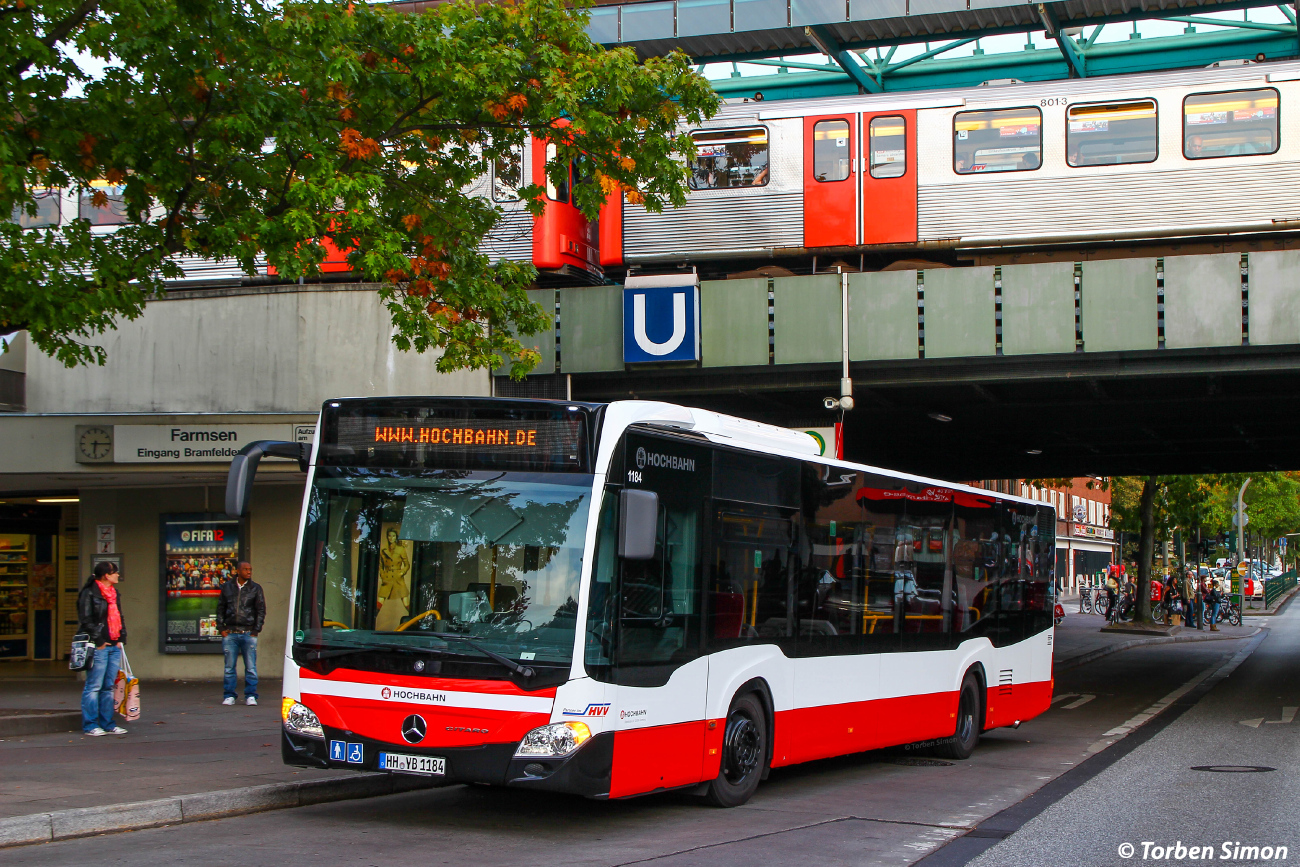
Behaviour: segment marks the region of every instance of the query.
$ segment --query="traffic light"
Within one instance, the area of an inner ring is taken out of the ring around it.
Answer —
[[[1226,533],[1226,544],[1231,551],[1235,551],[1237,547],[1236,537],[1238,533],[1234,530]]]

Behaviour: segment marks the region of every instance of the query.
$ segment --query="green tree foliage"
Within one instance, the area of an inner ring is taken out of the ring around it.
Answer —
[[[1175,530],[1181,530],[1189,540],[1199,532],[1203,538],[1227,532],[1235,527],[1236,500],[1239,489],[1248,477],[1252,480],[1244,498],[1249,519],[1248,531],[1270,541],[1300,528],[1300,482],[1294,473],[1269,472],[1265,473],[1132,477],[1119,477],[1108,480],[1112,497],[1111,528],[1139,535],[1138,592],[1144,618],[1149,617],[1149,583],[1155,539],[1168,539]],[[1144,521],[1143,499],[1150,495],[1150,513]]]
[[[262,0],[0,0],[0,28],[7,107],[0,125],[0,213],[36,212],[31,190],[62,188],[90,192],[95,181],[123,186],[127,222],[113,234],[97,234],[83,221],[27,231],[0,221],[0,334],[26,329],[37,347],[71,365],[105,357],[90,341],[121,317],[135,318],[167,278],[180,277],[177,254],[237,262],[249,274],[260,254],[288,278],[316,273],[326,254],[323,237],[348,250],[351,268],[379,284],[401,349],[441,350],[440,371],[509,363],[520,376],[538,360],[511,335],[535,333],[546,325],[545,313],[523,293],[535,277],[530,263],[488,261],[480,242],[501,216],[481,184],[494,160],[509,160],[529,135],[555,146],[558,157],[548,171],[556,183],[574,160],[587,181],[573,191],[574,202],[593,219],[608,196],[621,193],[653,210],[684,204],[689,139],[678,130],[715,112],[718,98],[681,53],[640,63],[630,49],[604,50],[584,34],[587,12],[562,0],[520,0],[480,5],[460,0],[414,15],[342,0],[277,3]],[[519,191],[531,211],[540,213],[543,188],[535,184]],[[87,76],[77,57],[109,63],[103,76]]]

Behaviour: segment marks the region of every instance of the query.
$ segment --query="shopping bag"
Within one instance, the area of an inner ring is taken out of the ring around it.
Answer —
[[[128,721],[136,721],[140,715],[140,697],[139,680],[133,674],[124,648],[121,649],[122,663],[114,687],[114,700],[119,713]]]
[[[88,671],[93,663],[95,648],[87,633],[77,633],[72,639],[69,657],[69,668],[73,671]]]

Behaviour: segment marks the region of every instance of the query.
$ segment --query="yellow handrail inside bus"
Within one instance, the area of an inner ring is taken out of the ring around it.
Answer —
[[[864,612],[863,617],[863,628],[864,634],[874,634],[874,630],[877,622],[881,620],[894,620],[894,614],[880,614],[868,612]],[[903,620],[941,620],[944,616],[941,614],[905,614]],[[871,620],[870,629],[867,628],[867,620]]]
[[[432,615],[441,621],[441,616],[437,610],[429,609],[418,615],[399,625],[395,631],[404,631],[409,626],[430,615]]]
[[[330,620],[326,620],[322,622],[322,626],[329,626],[341,628],[346,629],[351,628],[341,622]]]

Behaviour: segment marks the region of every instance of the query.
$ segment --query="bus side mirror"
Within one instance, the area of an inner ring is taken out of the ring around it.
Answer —
[[[619,530],[618,555],[622,558],[632,560],[651,560],[655,555],[659,513],[659,498],[656,492],[636,489],[623,489],[619,496]]]
[[[246,513],[251,496],[252,485],[258,465],[264,455],[298,460],[300,469],[305,472],[310,462],[312,444],[276,441],[255,441],[247,445],[232,459],[226,487],[225,512],[232,517],[238,517]]]

